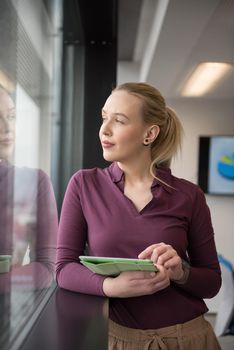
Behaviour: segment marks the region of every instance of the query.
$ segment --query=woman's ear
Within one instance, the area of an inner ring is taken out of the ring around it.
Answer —
[[[153,143],[159,134],[160,130],[159,126],[157,125],[151,125],[147,130],[145,135],[145,139],[143,140],[147,140],[148,145],[149,144]]]

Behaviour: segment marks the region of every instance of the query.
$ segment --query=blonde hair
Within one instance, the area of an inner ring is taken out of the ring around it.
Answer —
[[[15,94],[10,92],[9,90],[0,83],[0,91],[2,91],[2,92],[7,94],[12,100],[15,104]]]
[[[157,137],[151,145],[151,151],[152,161],[150,169],[151,173],[155,176],[156,169],[162,167],[169,167],[173,158],[181,147],[183,128],[175,112],[165,104],[165,100],[159,91],[154,87],[145,83],[139,83],[129,82],[117,86],[112,92],[122,90],[138,97],[142,101],[143,119],[146,124],[151,125],[159,125],[160,131]]]

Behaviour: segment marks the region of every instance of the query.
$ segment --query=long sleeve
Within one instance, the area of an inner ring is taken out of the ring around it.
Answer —
[[[47,174],[40,170],[38,170],[37,175],[36,188],[34,201],[35,209],[35,222],[30,223],[27,225],[28,237],[30,237],[29,244],[29,251],[30,263],[22,267],[17,267],[12,273],[12,278],[15,282],[20,281],[21,275],[27,275],[32,277],[32,282],[31,282],[35,289],[49,287],[54,279],[55,271],[55,259],[58,224],[57,206],[51,181]]]
[[[54,274],[55,270],[55,264],[56,246],[58,226],[58,222],[57,207],[55,198],[54,193],[51,182],[48,176],[43,172],[39,171],[38,177],[37,204],[37,211],[36,230],[37,234],[36,239],[35,260],[42,263]]]
[[[73,291],[89,294],[104,296],[102,285],[105,277],[95,274],[79,263],[79,256],[83,254],[85,249],[87,238],[87,224],[83,212],[81,202],[79,196],[79,177],[75,177],[73,176],[68,185],[65,195],[62,208],[58,235],[57,252],[56,271],[57,281],[60,287]]]
[[[1,207],[3,208],[0,221],[2,224],[0,231],[1,235],[0,246],[2,254],[8,254],[12,256],[10,273],[12,283],[19,288],[28,289],[39,289],[49,287],[54,279],[55,265],[55,255],[58,224],[57,207],[51,182],[47,174],[41,170],[25,168],[17,168],[12,166],[8,166],[8,171],[1,188]],[[0,276],[1,282],[6,279],[8,277]],[[8,195],[12,192],[12,196]]]
[[[24,191],[20,192],[16,198],[15,204],[19,209],[17,219],[15,225],[15,233],[19,236],[21,231],[17,232],[17,226],[20,218],[23,214],[27,216],[27,221],[22,227],[24,234],[24,240],[29,249],[29,262],[24,264],[19,260],[13,267],[11,272],[12,278],[12,282],[20,288],[29,289],[37,289],[48,288],[54,280],[55,268],[55,257],[58,223],[57,206],[51,181],[47,174],[41,170],[23,168],[16,171],[17,183],[17,188],[19,188],[19,182],[24,176]],[[15,245],[16,251],[20,244],[16,240]],[[30,191],[26,190],[30,187]]]
[[[87,242],[90,255],[132,258],[136,256],[150,244],[162,242],[173,246],[181,257],[186,259],[187,254],[192,267],[189,279],[185,285],[171,284],[168,288],[150,295],[132,298],[111,298],[109,306],[110,318],[114,321],[128,327],[144,329],[159,328],[178,323],[182,323],[197,317],[207,311],[203,298],[215,295],[219,289],[221,281],[220,272],[214,241],[214,235],[209,212],[204,195],[197,186],[185,180],[176,178],[172,176],[169,169],[163,169],[157,174],[165,183],[155,180],[152,185],[152,199],[140,213],[124,194],[124,178],[123,173],[116,163],[112,163],[107,169],[94,168],[81,170],[74,175],[69,184],[65,196],[61,215],[57,248],[57,281],[61,287],[75,291],[90,294],[103,295],[102,285],[105,277],[93,273],[79,263],[79,255],[83,255]]]
[[[201,298],[211,298],[217,294],[221,286],[221,273],[219,264],[215,245],[213,228],[212,226],[210,212],[206,203],[204,194],[199,190],[196,194],[192,207],[192,213],[188,235],[188,253],[191,266],[189,277],[186,284],[179,286],[192,295]]]

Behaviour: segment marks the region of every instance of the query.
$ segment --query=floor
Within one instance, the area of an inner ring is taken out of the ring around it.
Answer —
[[[222,350],[234,350],[234,335],[225,335],[227,336],[222,336],[218,338]],[[206,318],[213,326],[215,322],[215,315],[213,314],[208,314],[207,313]]]

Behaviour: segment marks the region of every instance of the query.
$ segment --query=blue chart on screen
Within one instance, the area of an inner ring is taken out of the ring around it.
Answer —
[[[227,195],[234,195],[234,136],[230,135],[226,136],[212,136],[210,139],[209,162],[208,190],[208,192],[212,194]]]
[[[224,177],[231,180],[234,180],[234,154],[230,155],[226,155],[222,156],[218,163],[218,172]]]

